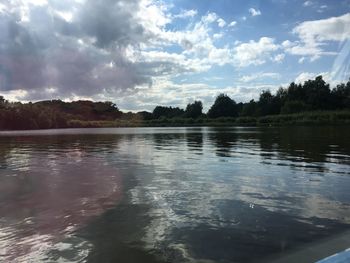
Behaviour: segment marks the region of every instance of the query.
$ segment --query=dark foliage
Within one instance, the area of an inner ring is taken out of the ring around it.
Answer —
[[[153,118],[156,119],[160,118],[161,117],[171,118],[176,117],[182,117],[184,114],[184,110],[177,107],[173,107],[157,106],[153,111]]]
[[[256,102],[253,100],[243,105],[242,111],[240,111],[240,116],[261,116],[294,113],[319,110],[337,110],[350,109],[350,80],[345,84],[343,83],[338,85],[333,89],[331,90],[329,85],[323,79],[321,75],[312,80],[305,81],[304,84],[296,84],[292,82],[287,89],[280,88],[274,96],[270,91],[263,91],[260,95],[260,99]]]
[[[142,112],[138,112],[137,114],[139,118],[139,119],[144,120],[149,120],[153,119],[153,114],[149,112],[145,111],[140,111]]]
[[[201,101],[194,101],[194,102],[187,105],[185,112],[185,117],[192,118],[197,118],[201,116],[202,114],[203,106]]]
[[[238,108],[234,100],[233,100],[228,96],[224,94],[220,94],[216,99],[214,103],[211,107],[208,112],[208,116],[211,118],[226,117],[236,117],[238,114]]]
[[[110,102],[94,102],[88,101],[64,102],[59,100],[45,101],[34,103],[23,104],[18,102],[13,103],[7,101],[2,97],[0,95],[0,129],[5,130],[41,129],[62,128],[70,127],[69,123],[73,120],[83,121],[86,120],[113,120],[120,117],[122,113],[116,106],[116,105]]]

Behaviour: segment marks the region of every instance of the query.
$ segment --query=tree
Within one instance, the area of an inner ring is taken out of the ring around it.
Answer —
[[[238,114],[237,106],[235,101],[225,94],[221,94],[219,95],[218,95],[214,103],[211,107],[208,112],[208,116],[211,118],[226,117],[236,117]]]
[[[258,110],[260,115],[268,115],[279,114],[280,112],[281,107],[282,103],[281,98],[278,96],[273,96],[269,90],[267,90],[261,92],[258,104]]]
[[[281,113],[284,114],[291,114],[306,111],[310,109],[310,107],[302,101],[288,101],[282,106],[281,111]]]
[[[185,112],[185,116],[191,118],[197,118],[201,116],[202,114],[202,112],[203,106],[201,101],[194,101],[193,103],[189,103],[186,108]]]
[[[141,120],[151,120],[153,117],[152,113],[145,111],[140,111],[142,112],[137,112],[137,114]]]
[[[280,105],[281,106],[287,101],[288,97],[288,90],[281,87],[277,90],[275,97],[276,97],[276,99]]]
[[[0,108],[5,108],[7,102],[3,96],[0,96]]]
[[[303,88],[301,84],[295,84],[293,81],[289,86],[287,90],[287,99],[289,100],[293,100],[298,101],[296,100],[303,101],[305,100],[305,96]]]
[[[328,109],[331,107],[330,98],[330,91],[329,84],[328,84],[323,80],[322,76],[318,76],[313,80],[309,80],[305,82],[304,83],[303,88],[305,95],[306,100],[306,104],[310,105],[314,110],[317,109]]]
[[[256,116],[257,114],[257,103],[253,100],[252,99],[249,103],[245,103],[243,106],[241,114],[243,116]]]
[[[334,106],[335,109],[350,108],[350,80],[346,83],[348,84],[342,83],[337,85],[336,88],[333,89],[331,93],[332,95],[332,102]]]
[[[153,116],[156,120],[157,119],[161,117],[173,118],[174,117],[180,117],[184,114],[184,110],[177,107],[174,107],[156,106],[154,110],[153,111]]]
[[[122,114],[122,113],[117,106],[117,105],[109,101],[105,101],[107,102],[96,102],[92,104],[92,109],[89,109],[89,111],[91,111],[96,114],[96,115],[102,119],[105,119],[107,115],[108,116],[111,117],[108,119],[113,119],[120,118]]]

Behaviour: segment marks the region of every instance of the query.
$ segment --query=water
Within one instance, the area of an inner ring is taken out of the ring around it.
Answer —
[[[0,137],[0,262],[255,262],[282,257],[293,251],[332,237],[349,230],[350,224],[350,127],[321,128],[148,128],[126,129],[83,129],[16,132],[1,132]]]

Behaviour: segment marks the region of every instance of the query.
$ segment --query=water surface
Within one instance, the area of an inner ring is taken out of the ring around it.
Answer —
[[[0,262],[256,262],[263,262],[273,258],[281,258],[294,251],[336,236],[350,229],[350,127],[330,127],[314,128],[301,127],[297,128],[182,128],[84,129],[50,130],[0,133]]]

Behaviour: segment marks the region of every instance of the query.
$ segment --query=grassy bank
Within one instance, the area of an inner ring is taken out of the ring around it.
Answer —
[[[294,126],[317,125],[350,125],[350,111],[317,111],[313,112],[308,112],[293,114],[286,114],[274,115],[259,117],[245,117],[231,118],[223,117],[214,119],[203,117],[195,119],[189,118],[162,118],[150,120],[144,120],[136,119],[126,120],[120,119],[113,121],[89,121],[73,120],[69,121],[68,126],[74,128],[101,127],[168,127],[191,126]]]

